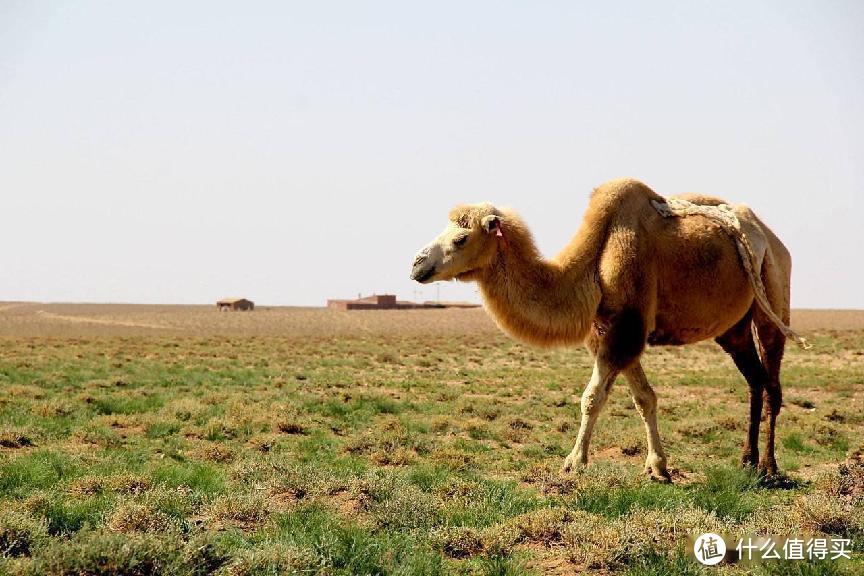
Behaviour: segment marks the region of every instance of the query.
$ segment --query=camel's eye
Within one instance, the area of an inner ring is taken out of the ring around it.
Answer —
[[[460,248],[465,245],[467,241],[469,236],[467,234],[458,237],[454,239],[453,243],[455,247]]]

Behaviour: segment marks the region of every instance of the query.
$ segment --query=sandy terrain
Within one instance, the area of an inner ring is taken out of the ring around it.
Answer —
[[[401,311],[336,311],[323,308],[261,307],[250,313],[223,313],[210,306],[164,305],[0,303],[0,336],[56,336],[60,337],[146,335],[280,335],[290,337],[368,335],[389,335],[395,333],[408,336],[478,333],[497,333],[497,328],[482,309],[409,310]],[[802,310],[793,310],[792,326],[803,331],[864,329],[864,310]]]

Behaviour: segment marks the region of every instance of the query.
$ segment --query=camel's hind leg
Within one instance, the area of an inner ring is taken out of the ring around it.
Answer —
[[[731,356],[736,366],[746,379],[749,387],[749,400],[750,406],[748,431],[744,446],[742,457],[742,465],[756,467],[759,461],[758,438],[763,405],[763,393],[768,385],[768,375],[757,352],[752,331],[752,309],[734,326],[715,340]]]
[[[775,436],[776,420],[782,405],[782,389],[780,381],[780,370],[785,347],[786,336],[783,330],[775,324],[767,314],[757,306],[753,312],[753,322],[758,340],[759,351],[766,374],[765,387],[766,411],[766,442],[765,451],[758,466],[771,476],[777,473],[777,466],[775,456]],[[790,322],[790,292],[789,283],[791,262],[787,251],[775,238],[773,248],[768,251],[761,271],[761,275],[772,310],[787,327]]]
[[[785,346],[786,336],[766,317],[757,310],[753,317],[759,341],[759,347],[763,364],[767,373],[765,385],[766,412],[765,425],[766,440],[765,451],[759,464],[760,468],[770,475],[777,474],[777,466],[775,456],[775,436],[776,420],[782,405],[782,389],[780,381],[780,368]]]
[[[656,395],[646,377],[639,361],[623,372],[628,382],[633,399],[646,427],[648,452],[645,469],[652,479],[667,481],[671,479],[666,467],[666,457],[662,447],[657,424],[656,411],[657,402]]]

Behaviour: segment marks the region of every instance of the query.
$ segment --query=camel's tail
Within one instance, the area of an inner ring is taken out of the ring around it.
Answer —
[[[734,241],[741,260],[751,284],[756,302],[759,307],[768,317],[785,335],[793,340],[803,349],[808,349],[812,347],[806,340],[782,321],[772,308],[759,272],[756,265],[757,260],[745,234],[741,229],[740,222],[732,209],[728,204],[711,205],[700,205],[678,198],[670,198],[663,202],[651,200],[653,207],[664,217],[682,217],[697,214],[707,217],[718,223]]]

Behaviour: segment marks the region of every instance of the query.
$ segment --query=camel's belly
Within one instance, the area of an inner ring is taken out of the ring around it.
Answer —
[[[653,329],[648,336],[648,343],[654,345],[682,345],[713,338],[723,334],[743,318],[752,305],[753,300],[752,293],[745,293],[733,298],[721,294],[712,302],[688,300],[669,302],[658,302],[658,308]]]

